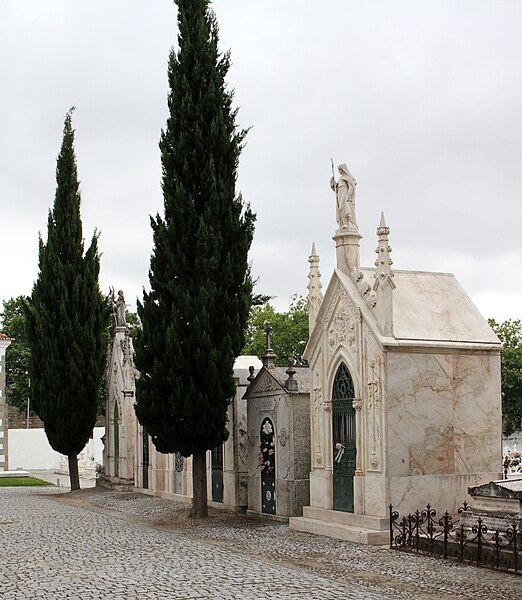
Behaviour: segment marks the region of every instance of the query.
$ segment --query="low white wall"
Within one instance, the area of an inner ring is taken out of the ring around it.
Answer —
[[[8,466],[9,470],[24,469],[33,469],[38,470],[49,469],[54,470],[59,469],[63,456],[52,449],[47,439],[44,429],[9,429],[8,436]],[[93,434],[82,454],[89,458],[94,457],[96,463],[102,463],[103,446],[101,439],[105,431],[105,427],[96,427]]]

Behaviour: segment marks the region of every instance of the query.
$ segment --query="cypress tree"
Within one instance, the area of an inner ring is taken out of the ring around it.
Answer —
[[[207,516],[206,451],[224,442],[227,438],[226,415],[229,399],[234,396],[233,364],[243,345],[252,289],[252,283],[248,266],[248,253],[253,235],[255,217],[235,190],[238,162],[246,132],[236,127],[237,109],[232,109],[232,92],[227,89],[225,79],[230,63],[229,53],[219,53],[217,21],[206,0],[178,0],[178,50],[170,53],[168,75],[170,90],[168,99],[169,117],[160,139],[164,217],[151,218],[154,244],[149,273],[151,289],[137,305],[143,329],[138,335],[135,360],[141,375],[137,383],[136,415],[161,453],[179,451],[185,456],[193,455],[193,518]]]
[[[43,421],[46,434],[52,448],[68,457],[71,486],[72,490],[79,489],[79,480],[77,456],[89,439],[96,421],[99,389],[104,368],[105,352],[104,332],[108,321],[108,305],[100,292],[98,283],[99,261],[96,231],[85,254],[80,213],[80,196],[74,145],[74,132],[71,121],[72,108],[66,115],[61,150],[57,160],[56,177],[57,185],[53,209],[48,212],[47,244],[40,237],[39,252],[39,273],[26,307],[26,326],[31,354],[30,367],[32,408]]]

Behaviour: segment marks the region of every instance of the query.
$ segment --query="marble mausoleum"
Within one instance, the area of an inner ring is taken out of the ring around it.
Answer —
[[[310,506],[304,508],[303,517],[290,519],[291,528],[367,543],[386,543],[388,508],[390,504],[403,515],[429,504],[453,512],[467,497],[468,488],[499,478],[501,466],[500,342],[452,274],[392,269],[389,229],[382,214],[378,230],[375,268],[360,267],[360,236],[355,213],[355,181],[344,164],[339,167],[340,181],[331,178],[331,187],[335,192],[338,228],[334,235],[337,265],[322,297],[318,255],[313,246],[310,258],[309,297],[310,338],[304,354],[310,365],[311,462],[310,483]]]

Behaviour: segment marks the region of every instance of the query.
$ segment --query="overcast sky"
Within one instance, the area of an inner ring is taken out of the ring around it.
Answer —
[[[453,272],[485,317],[522,319],[522,2],[518,0],[402,0],[215,0],[222,50],[231,49],[233,64],[227,78],[239,109],[238,124],[251,128],[240,163],[238,188],[258,216],[251,257],[258,292],[277,296],[277,308],[286,309],[291,293],[305,294],[311,243],[316,241],[325,288],[334,265],[335,197],[329,186],[332,157],[336,164],[345,162],[357,181],[357,217],[361,234],[361,263],[372,267],[380,212],[385,212],[395,268]],[[95,227],[101,232],[102,268],[100,282],[103,291],[123,289],[131,306],[147,284],[152,238],[148,216],[163,210],[158,139],[166,118],[168,50],[177,43],[176,6],[168,0],[0,0],[0,266],[0,301],[30,292],[37,275],[38,231],[46,238],[46,215],[54,200],[56,158],[60,148],[65,112],[75,105],[76,152],[81,183],[84,236],[89,241]]]

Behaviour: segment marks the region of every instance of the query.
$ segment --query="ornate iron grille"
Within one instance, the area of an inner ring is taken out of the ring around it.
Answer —
[[[390,525],[390,549],[419,553],[499,570],[514,572],[520,574],[522,567],[521,549],[522,545],[522,532],[515,522],[505,529],[489,530],[480,517],[470,526],[465,526],[461,520],[455,520],[447,511],[439,519],[435,510],[428,504],[426,509],[401,517],[397,511],[393,511],[393,506],[389,505]],[[459,515],[467,511],[467,502],[458,510]]]
[[[356,467],[356,426],[355,411],[352,404],[354,393],[353,381],[347,368],[342,362],[335,376],[332,394],[333,443],[334,469],[334,474],[345,475],[354,475]]]

